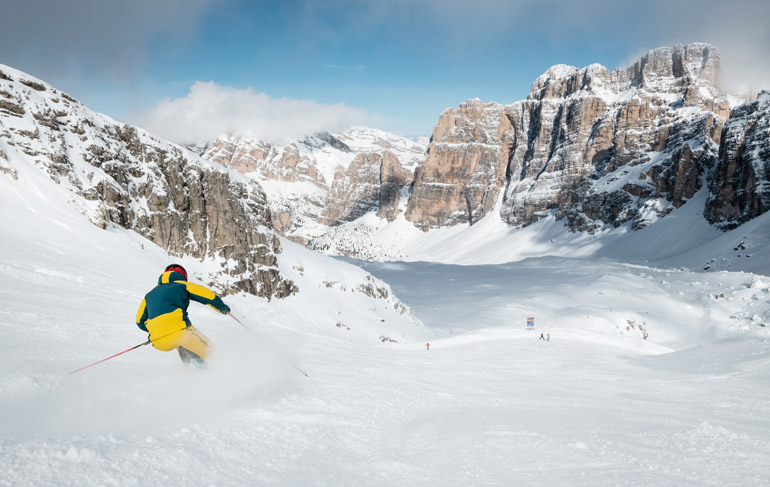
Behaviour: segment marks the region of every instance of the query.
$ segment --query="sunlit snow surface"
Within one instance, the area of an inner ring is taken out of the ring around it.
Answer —
[[[254,332],[202,306],[191,306],[192,321],[217,345],[208,370],[183,368],[176,355],[143,347],[71,376],[68,372],[145,341],[146,336],[133,325],[135,309],[170,257],[130,231],[98,229],[66,204],[67,192],[31,170],[15,181],[0,173],[0,433],[0,485],[198,485],[402,485],[586,485],[766,485],[770,474],[770,341],[770,276],[746,272],[697,272],[696,265],[718,253],[704,247],[679,259],[689,270],[675,266],[675,253],[652,265],[622,263],[632,244],[622,236],[602,250],[536,258],[520,252],[517,262],[465,266],[422,262],[356,263],[387,282],[424,325],[350,289],[366,277],[358,266],[312,254],[285,241],[281,269],[305,289],[289,300],[266,301],[242,295],[224,298]],[[751,258],[764,270],[763,250],[755,246]],[[186,261],[194,275],[205,273],[205,265]],[[654,241],[641,240],[651,261]],[[526,317],[535,316],[536,330],[526,330]],[[537,340],[541,332],[550,334],[550,341]],[[712,246],[725,245],[715,233]],[[487,242],[502,253],[503,243]],[[399,341],[382,343],[380,334]]]

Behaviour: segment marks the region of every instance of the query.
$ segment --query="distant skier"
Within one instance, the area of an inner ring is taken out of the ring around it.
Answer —
[[[550,341],[550,333],[547,333],[546,336],[546,341]]]
[[[430,342],[426,343],[426,350],[429,350],[430,344],[428,343]]]
[[[188,318],[187,309],[191,299],[210,306],[226,315],[231,309],[212,291],[201,285],[187,282],[187,272],[181,265],[171,264],[165,268],[158,280],[158,285],[147,294],[140,304],[136,319],[137,327],[149,333],[149,340],[155,348],[162,351],[170,351],[176,348],[184,365],[191,363],[197,367],[204,365],[210,346],[209,339],[193,326]]]
[[[544,334],[541,332],[539,339],[540,340],[545,340]]]

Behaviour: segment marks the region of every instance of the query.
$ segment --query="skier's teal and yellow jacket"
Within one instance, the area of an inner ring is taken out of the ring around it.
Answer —
[[[185,281],[184,275],[175,271],[166,271],[159,277],[158,285],[147,294],[142,301],[138,310],[136,320],[137,326],[150,334],[150,339],[155,344],[156,339],[159,339],[191,326],[187,313],[187,309],[191,300],[210,306],[220,312],[226,314],[231,310],[214,292],[203,286]]]

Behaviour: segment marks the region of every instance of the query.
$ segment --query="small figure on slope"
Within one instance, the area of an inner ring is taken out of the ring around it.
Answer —
[[[544,334],[541,332],[539,339],[540,340],[545,340]]]
[[[158,279],[158,285],[144,297],[137,312],[136,323],[139,328],[149,333],[149,339],[155,348],[162,351],[170,351],[176,348],[184,364],[192,363],[196,367],[203,366],[210,346],[209,339],[192,325],[186,312],[191,299],[210,306],[226,315],[231,309],[212,291],[201,285],[187,282],[187,271],[179,264],[170,264]]]
[[[428,343],[430,342],[426,343],[426,350],[429,350],[430,344]]]
[[[550,341],[550,333],[547,333],[546,336],[546,341]]]

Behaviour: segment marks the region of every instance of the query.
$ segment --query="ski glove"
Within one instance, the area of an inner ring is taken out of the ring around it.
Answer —
[[[224,305],[221,312],[223,313],[221,314],[229,314],[231,310],[229,306],[225,305]]]

